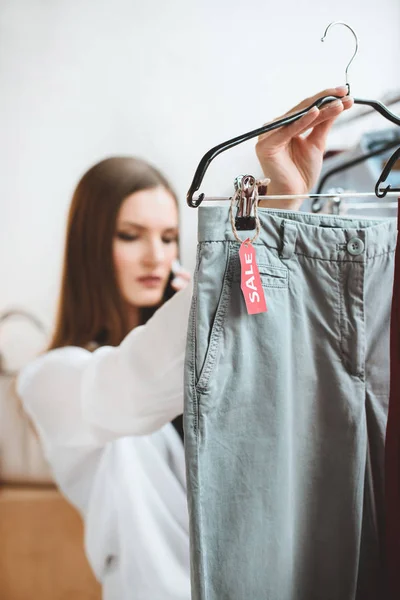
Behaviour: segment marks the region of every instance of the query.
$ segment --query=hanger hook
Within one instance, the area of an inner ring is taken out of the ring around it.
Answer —
[[[330,28],[336,25],[340,25],[344,26],[349,29],[352,33],[355,39],[356,44],[354,53],[349,62],[347,66],[345,71],[346,81],[346,85],[350,94],[350,85],[348,79],[348,71],[350,66],[358,52],[358,47],[359,43],[358,41],[358,37],[353,28],[343,22],[337,21],[329,24],[325,31],[324,35],[321,39],[322,42],[324,42],[328,32]]]

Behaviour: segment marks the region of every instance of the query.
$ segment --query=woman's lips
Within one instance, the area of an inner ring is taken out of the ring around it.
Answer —
[[[156,288],[160,286],[162,282],[162,278],[161,277],[153,276],[145,276],[144,277],[140,277],[137,281],[142,285],[149,288]]]

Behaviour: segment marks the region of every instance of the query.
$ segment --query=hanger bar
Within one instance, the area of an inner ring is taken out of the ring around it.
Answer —
[[[259,196],[259,201],[264,200],[271,200],[278,201],[292,199],[306,199],[323,198],[327,199],[340,198],[353,198],[376,197],[375,193],[371,192],[344,192],[344,193],[308,194],[286,195],[275,195]],[[210,197],[206,196],[201,200],[205,202],[231,202],[233,197],[220,196],[222,197]],[[391,192],[387,193],[387,197],[399,197],[399,193]],[[197,197],[193,200],[196,201]]]

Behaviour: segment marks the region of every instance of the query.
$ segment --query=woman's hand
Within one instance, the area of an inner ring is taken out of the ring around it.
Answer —
[[[172,269],[174,274],[174,278],[171,282],[171,286],[175,291],[179,291],[183,289],[187,286],[191,279],[191,274],[183,268],[177,260],[173,265]]]
[[[259,137],[256,147],[256,153],[264,173],[271,181],[268,187],[268,194],[307,194],[316,183],[321,171],[327,137],[335,120],[344,110],[348,110],[353,104],[353,99],[346,95],[348,89],[344,86],[323,91],[303,101],[283,116],[298,112],[315,102],[318,98],[329,95],[342,96],[342,99],[332,102],[320,109],[314,107],[300,119],[292,124],[264,134]],[[296,210],[300,208],[303,199],[282,201],[261,201],[260,206],[272,208],[280,208]],[[303,135],[309,130],[307,137]]]

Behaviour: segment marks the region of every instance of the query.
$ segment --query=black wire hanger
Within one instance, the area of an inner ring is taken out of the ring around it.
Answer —
[[[394,141],[378,146],[379,148],[343,162],[329,170],[325,172],[319,182],[315,192],[315,196],[319,196],[322,192],[328,180],[334,175],[352,168],[366,161],[371,158],[381,155],[397,146],[398,148],[400,144],[400,132]],[[320,198],[316,197],[313,201],[312,206],[312,212],[318,212],[322,209],[323,205]]]
[[[385,188],[380,188],[380,184],[385,182],[391,171],[394,166],[400,158],[400,146],[393,154],[389,159],[378,180],[375,187],[375,193],[377,197],[382,198],[386,196],[389,191],[394,192],[400,192],[400,188],[398,187],[393,188],[389,183]]]
[[[187,203],[190,207],[197,208],[201,204],[205,197],[204,193],[199,194],[198,198],[194,198],[195,191],[198,191],[204,178],[206,172],[213,159],[223,152],[233,147],[260,135],[287,125],[297,121],[315,106],[319,108],[336,100],[342,98],[339,96],[326,96],[318,99],[308,107],[289,116],[277,120],[251,131],[238,136],[222,143],[212,148],[204,155],[199,163],[187,194]],[[358,98],[354,98],[354,103],[360,105],[365,105],[369,106],[375,110],[388,120],[395,124],[400,126],[400,117],[392,112],[381,102],[374,100]],[[326,29],[321,41],[324,41],[330,28],[336,25],[342,25],[348,28],[352,33],[355,39],[356,45],[355,51],[346,68],[346,85],[348,89],[348,95],[350,92],[350,85],[348,79],[348,70],[358,51],[358,38],[355,32],[348,24],[339,21],[330,23]],[[389,190],[398,191],[397,188],[393,188],[387,187],[383,190],[377,190],[379,186],[387,177],[393,165],[396,161],[395,156],[396,152],[393,156],[393,163],[389,160],[388,164],[377,182],[375,190],[378,197],[384,197]],[[383,176],[386,171],[386,177]]]

